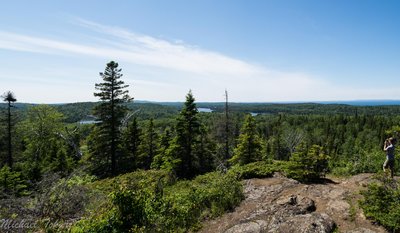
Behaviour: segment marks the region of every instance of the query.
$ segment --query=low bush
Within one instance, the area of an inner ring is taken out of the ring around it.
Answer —
[[[386,175],[380,174],[378,178],[380,182],[373,183],[368,185],[367,189],[360,192],[363,196],[363,200],[360,201],[360,205],[363,210],[366,217],[372,219],[378,223],[385,227],[391,232],[400,232],[400,189],[398,186],[397,182],[387,177]]]
[[[110,202],[108,208],[103,208],[101,212],[93,213],[80,221],[71,228],[71,232],[185,232],[196,229],[200,227],[200,221],[206,218],[212,218],[232,209],[239,204],[243,197],[242,185],[233,174],[224,174],[217,172],[210,173],[197,177],[191,181],[179,181],[174,184],[166,182],[169,178],[163,176],[162,172],[154,171],[139,171],[99,182],[95,182],[96,186],[102,184],[106,186],[115,186],[109,197]],[[105,190],[109,190],[110,187],[101,187]]]
[[[274,172],[280,170],[280,166],[278,166],[271,161],[259,161],[240,166],[240,165],[233,166],[229,171],[229,173],[236,175],[239,179],[243,179],[260,178],[272,177]]]
[[[323,148],[317,145],[313,145],[310,149],[306,150],[307,149],[302,149],[295,153],[291,156],[286,168],[286,173],[285,171],[287,177],[295,179],[302,182],[306,182],[315,181],[319,179],[327,173],[328,169],[328,161],[329,157],[323,152]]]
[[[16,196],[24,196],[30,194],[27,190],[27,185],[25,181],[24,181],[20,172],[13,171],[6,165],[0,169],[0,198],[3,198],[9,195]]]

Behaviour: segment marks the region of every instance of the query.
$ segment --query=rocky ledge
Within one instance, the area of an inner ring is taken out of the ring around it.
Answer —
[[[291,232],[312,233],[329,233],[334,231],[352,233],[359,233],[386,232],[383,228],[375,225],[365,218],[358,206],[359,190],[365,187],[367,183],[371,181],[371,174],[363,174],[352,177],[348,179],[327,180],[321,184],[302,184],[294,180],[276,174],[273,178],[259,179],[252,179],[244,181],[246,199],[232,212],[224,215],[217,219],[206,222],[201,232],[249,233],[268,232],[278,232],[287,233]]]

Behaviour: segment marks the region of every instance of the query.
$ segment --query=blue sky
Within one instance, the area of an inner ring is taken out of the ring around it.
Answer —
[[[0,17],[0,92],[13,91],[19,102],[54,103],[97,101],[93,95],[95,83],[102,82],[98,74],[103,71],[107,62],[114,60],[120,64],[125,82],[130,85],[129,90],[134,99],[160,101],[183,101],[190,88],[198,101],[223,101],[224,89],[228,90],[232,102],[255,102],[345,100],[378,99],[400,99],[400,89],[397,82],[400,74],[400,1],[342,0],[329,1],[311,0],[196,0],[96,1],[92,0],[46,1],[13,1],[3,2]]]

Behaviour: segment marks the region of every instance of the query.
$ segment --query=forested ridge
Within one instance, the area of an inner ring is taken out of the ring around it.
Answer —
[[[256,177],[271,177],[275,171],[302,182],[317,182],[327,174],[345,176],[363,173],[375,173],[381,171],[385,156],[382,148],[386,137],[397,137],[400,129],[400,106],[357,106],[338,104],[317,104],[313,103],[295,104],[245,103],[196,103],[195,94],[189,90],[183,103],[164,103],[136,102],[122,79],[122,71],[115,62],[109,62],[95,87],[95,95],[101,101],[64,104],[45,105],[17,103],[17,93],[8,92],[3,97],[4,103],[0,104],[0,186],[1,204],[0,219],[18,222],[28,218],[33,224],[32,228],[26,227],[26,231],[44,230],[49,232],[60,231],[83,232],[181,232],[200,230],[202,221],[219,216],[235,208],[243,198],[241,180]],[[396,196],[399,191],[397,187],[386,183],[382,186],[375,184],[366,193],[370,198],[362,204],[370,217],[394,232],[400,229],[400,221],[395,210],[400,205],[396,198],[391,198],[389,215],[382,218],[376,203],[375,196],[381,194]],[[210,108],[212,112],[199,112],[198,108]],[[88,124],[81,121],[87,119],[94,120]]]
[[[382,115],[391,116],[400,114],[400,105],[376,105],[372,106],[368,105],[362,106],[343,104],[300,103],[289,103],[283,104],[275,103],[229,103],[229,109],[231,113],[241,113],[266,114],[313,115],[335,115],[340,114],[349,116],[354,115]],[[137,113],[138,117],[148,118],[151,114],[157,118],[169,115],[177,114],[184,104],[183,102],[161,102],[139,101],[135,101],[127,104],[128,108],[133,111],[141,111],[146,113]],[[99,102],[80,102],[78,103],[56,104],[49,104],[64,114],[66,123],[73,123],[86,118],[88,116],[92,115],[92,110]],[[208,108],[214,112],[220,113],[224,112],[225,102],[196,102],[198,108]],[[16,111],[25,112],[30,107],[38,104],[20,103],[15,103]],[[5,103],[0,103],[0,108],[4,109],[7,107]],[[161,113],[162,116],[156,115]]]

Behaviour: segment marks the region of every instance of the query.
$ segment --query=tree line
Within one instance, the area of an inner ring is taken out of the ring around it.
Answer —
[[[55,173],[66,176],[78,167],[98,177],[109,177],[138,170],[159,169],[168,171],[180,179],[191,179],[200,174],[237,165],[244,165],[256,161],[279,160],[287,161],[302,154],[322,153],[330,158],[327,169],[338,174],[350,174],[376,171],[383,160],[382,145],[385,138],[395,134],[400,117],[394,116],[363,114],[364,110],[349,113],[319,114],[288,114],[283,112],[253,116],[242,111],[235,111],[237,104],[229,104],[226,91],[226,103],[220,105],[215,113],[199,113],[193,92],[189,91],[183,104],[178,113],[175,107],[158,108],[155,104],[151,111],[139,117],[138,110],[130,107],[133,99],[128,92],[128,86],[122,80],[122,71],[116,62],[111,61],[100,74],[101,82],[96,84],[94,95],[100,99],[99,103],[92,105],[93,109],[91,113],[97,120],[94,125],[80,125],[69,121],[58,107],[46,105],[32,106],[22,114],[15,110],[16,96],[11,92],[7,92],[2,96],[7,105],[3,110],[0,129],[1,186],[4,192],[20,193],[41,180],[46,174]],[[80,112],[88,106],[82,103],[82,107],[72,111]],[[311,107],[307,104],[301,106],[302,111]],[[68,106],[62,108],[75,109]]]

